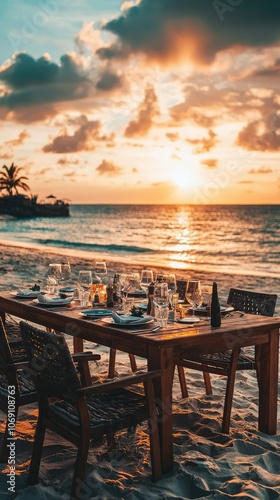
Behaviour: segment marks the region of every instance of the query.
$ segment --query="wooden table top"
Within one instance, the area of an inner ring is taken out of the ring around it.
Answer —
[[[29,299],[20,299],[13,296],[8,292],[0,292],[0,311],[64,332],[77,337],[111,346],[109,337],[137,344],[151,345],[161,347],[194,348],[198,347],[201,355],[204,344],[207,352],[212,352],[211,346],[213,343],[213,353],[217,348],[218,341],[220,350],[231,349],[233,340],[236,346],[236,340],[243,346],[259,343],[261,336],[267,334],[272,329],[280,329],[280,317],[270,317],[246,314],[242,316],[238,313],[222,318],[222,325],[218,328],[212,328],[207,320],[202,317],[200,322],[192,325],[179,323],[168,324],[166,328],[150,333],[150,325],[139,325],[139,329],[148,330],[140,333],[134,333],[133,329],[114,326],[87,318],[80,315],[81,309],[76,307],[74,302],[64,308],[38,305]]]

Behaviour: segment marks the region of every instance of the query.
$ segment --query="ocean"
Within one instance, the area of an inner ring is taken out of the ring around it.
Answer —
[[[71,216],[67,218],[38,218],[22,220],[0,220],[1,241],[16,243],[23,247],[33,247],[46,249],[61,248],[61,254],[87,256],[140,264],[144,266],[153,265],[183,270],[192,269],[202,271],[273,278],[280,278],[280,206],[246,206],[142,205],[71,205],[70,210]]]

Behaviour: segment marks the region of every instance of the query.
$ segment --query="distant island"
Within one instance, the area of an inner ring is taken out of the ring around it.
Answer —
[[[0,173],[0,214],[11,216],[17,218],[48,217],[67,217],[70,215],[69,208],[69,204],[62,199],[58,199],[52,195],[47,196],[45,202],[38,202],[38,195],[32,195],[28,196],[24,194],[19,194],[18,190],[30,191],[29,186],[24,182],[28,178],[20,175],[21,168],[15,166],[13,162],[9,168],[4,164]]]

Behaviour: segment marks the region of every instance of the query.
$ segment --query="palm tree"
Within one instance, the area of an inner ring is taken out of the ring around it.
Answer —
[[[0,172],[0,190],[7,191],[9,196],[13,196],[14,194],[18,194],[19,187],[25,191],[30,191],[29,185],[22,181],[27,180],[27,177],[19,175],[22,168],[15,166],[13,162],[10,167],[3,165],[2,168],[5,172]]]

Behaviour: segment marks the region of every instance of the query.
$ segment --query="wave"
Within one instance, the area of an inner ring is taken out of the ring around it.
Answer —
[[[121,252],[130,254],[131,253],[154,253],[155,250],[145,247],[132,246],[112,244],[107,245],[86,243],[82,243],[70,241],[64,241],[53,239],[36,239],[32,241],[41,245],[53,246],[61,248],[76,248],[81,250],[85,250],[102,251],[116,253]]]

